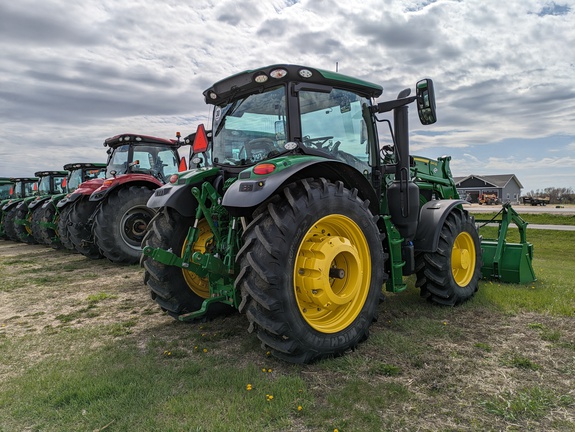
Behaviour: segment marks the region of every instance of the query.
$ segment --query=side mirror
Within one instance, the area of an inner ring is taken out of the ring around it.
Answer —
[[[419,115],[420,121],[423,125],[427,125],[435,123],[437,121],[434,90],[432,79],[423,79],[416,84],[416,91],[418,115]]]

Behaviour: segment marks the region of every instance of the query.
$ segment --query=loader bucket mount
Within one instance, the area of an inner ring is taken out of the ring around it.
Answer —
[[[537,280],[532,266],[533,252],[533,245],[526,240],[526,230],[528,223],[522,219],[516,211],[511,207],[510,203],[504,203],[500,212],[489,220],[476,220],[479,224],[478,228],[493,223],[499,223],[498,235],[497,239],[482,239],[481,246],[483,253],[483,265],[481,270],[483,278],[495,279],[505,283],[527,284]],[[515,223],[519,231],[520,243],[511,243],[506,241],[509,225]],[[497,218],[501,215],[500,219]]]

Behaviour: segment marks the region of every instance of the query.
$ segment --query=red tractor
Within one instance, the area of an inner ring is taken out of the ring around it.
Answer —
[[[105,179],[83,183],[68,200],[73,202],[64,222],[67,228],[69,238],[77,251],[91,258],[99,258],[103,256],[115,263],[134,264],[139,261],[141,253],[141,242],[148,224],[157,211],[147,207],[147,201],[156,189],[168,182],[171,175],[186,169],[185,160],[179,158],[178,149],[182,144],[177,133],[178,141],[134,134],[122,134],[106,139],[104,144],[108,149],[108,159]]]

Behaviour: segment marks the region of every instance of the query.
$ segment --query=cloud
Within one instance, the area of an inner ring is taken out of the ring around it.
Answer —
[[[412,151],[430,155],[452,154],[454,171],[463,174],[492,170],[527,170],[524,175],[537,176],[541,170],[563,176],[557,177],[575,184],[575,174],[563,173],[562,162],[572,171],[575,111],[575,64],[573,60],[575,1],[553,2],[537,0],[485,1],[408,0],[402,1],[352,0],[344,3],[310,0],[232,1],[197,0],[193,2],[137,0],[96,0],[81,2],[19,0],[0,4],[0,131],[0,175],[30,174],[30,170],[58,168],[74,157],[100,158],[104,138],[127,131],[173,138],[176,129],[187,135],[210,115],[201,93],[214,82],[239,71],[282,62],[305,64],[333,71],[337,61],[340,72],[383,85],[384,92],[380,100],[395,98],[400,90],[411,87],[422,77],[434,78],[439,122],[427,127],[420,126],[413,108],[410,112]],[[11,155],[14,144],[26,149],[27,156]],[[50,147],[49,156],[41,152]],[[560,148],[565,154],[551,152]]]

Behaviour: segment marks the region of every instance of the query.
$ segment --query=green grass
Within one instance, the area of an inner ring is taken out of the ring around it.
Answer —
[[[562,215],[539,213],[519,213],[520,217],[527,222],[531,224],[556,225],[575,225],[575,215]],[[470,213],[478,220],[490,220],[498,213],[494,212],[492,213]]]
[[[245,316],[236,315],[198,324],[183,324],[163,316],[141,282],[141,269],[134,266],[121,269],[114,284],[102,285],[109,271],[118,269],[103,261],[89,261],[64,253],[61,257],[63,272],[51,272],[38,252],[31,275],[8,275],[7,261],[0,256],[0,270],[12,286],[1,292],[3,302],[10,300],[15,308],[1,310],[0,329],[0,432],[19,430],[42,431],[335,431],[445,431],[526,430],[575,431],[575,397],[572,384],[575,373],[575,232],[529,230],[528,237],[535,247],[534,267],[538,281],[523,286],[484,280],[473,300],[455,309],[433,306],[422,300],[411,276],[405,293],[389,294],[379,308],[379,319],[371,328],[369,339],[342,357],[304,366],[287,364],[266,355],[254,334],[248,334]],[[26,310],[26,303],[45,305],[52,301],[60,301],[63,309]],[[494,235],[494,228],[487,228],[483,236]],[[19,257],[9,257],[16,267]],[[30,263],[23,259],[25,274]],[[513,232],[508,241],[517,241]]]

